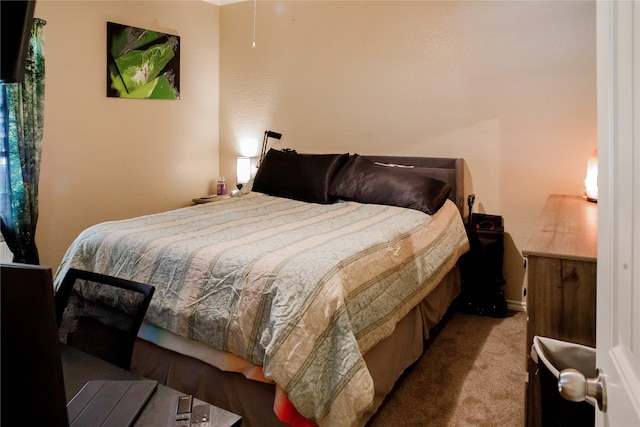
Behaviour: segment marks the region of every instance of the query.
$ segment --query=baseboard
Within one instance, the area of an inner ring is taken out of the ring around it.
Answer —
[[[526,312],[526,302],[521,301],[507,300],[507,306],[509,310]]]

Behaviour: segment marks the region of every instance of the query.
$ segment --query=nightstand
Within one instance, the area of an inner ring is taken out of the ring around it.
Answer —
[[[531,347],[534,335],[538,335],[569,342],[595,347],[596,343],[596,272],[597,250],[597,204],[578,196],[549,195],[539,222],[522,252],[528,260],[527,275],[527,350]],[[527,416],[527,426],[541,426],[540,392],[539,379],[535,374],[537,366],[528,353]]]
[[[206,196],[192,199],[193,204],[201,204],[214,202],[223,200],[227,199],[231,197],[230,195],[209,195],[211,196]]]

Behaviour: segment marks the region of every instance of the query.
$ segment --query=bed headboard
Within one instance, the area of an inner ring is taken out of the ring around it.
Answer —
[[[411,166],[418,168],[434,169],[434,177],[450,184],[452,188],[449,198],[457,205],[463,219],[464,217],[465,201],[464,188],[464,160],[461,158],[445,158],[423,157],[387,156],[377,156],[363,155],[366,159],[375,162]]]

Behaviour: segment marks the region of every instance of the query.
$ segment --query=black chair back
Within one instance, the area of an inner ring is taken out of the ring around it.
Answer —
[[[155,290],[154,286],[97,273],[71,268],[66,274],[55,296],[56,312],[60,341],[111,363],[129,371],[131,364],[131,358],[138,331],[143,320]]]

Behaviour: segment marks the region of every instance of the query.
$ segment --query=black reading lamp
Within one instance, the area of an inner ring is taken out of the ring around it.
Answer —
[[[272,138],[280,140],[282,136],[282,134],[280,133],[274,132],[270,130],[266,130],[264,134],[261,153],[258,165],[258,167],[260,166],[266,154],[267,148],[268,138]]]

